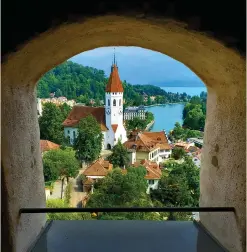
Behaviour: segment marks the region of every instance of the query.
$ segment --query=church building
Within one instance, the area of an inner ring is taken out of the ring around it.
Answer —
[[[63,123],[64,129],[64,134],[67,139],[68,137],[70,142],[72,145],[77,135],[77,127],[81,119],[86,117],[89,115],[93,115],[100,125],[103,135],[102,149],[110,149],[120,140],[123,144],[127,139],[127,135],[126,130],[123,123],[123,94],[124,90],[119,76],[117,64],[115,62],[115,55],[114,57],[114,61],[111,68],[111,72],[108,83],[105,90],[105,107],[91,107],[87,106],[75,105],[70,113]]]

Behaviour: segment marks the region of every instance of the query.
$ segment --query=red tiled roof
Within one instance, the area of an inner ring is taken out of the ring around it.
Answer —
[[[87,176],[106,176],[109,171],[112,170],[112,164],[108,161],[102,160],[104,159],[100,159],[96,161],[83,172],[84,175]]]
[[[124,144],[126,148],[131,149],[135,146],[137,151],[141,151],[148,152],[154,149],[159,147],[161,149],[171,149],[171,148],[166,137],[164,132],[162,131],[160,132],[141,132],[135,137],[133,137],[124,143]]]
[[[145,179],[160,179],[162,174],[161,169],[160,169],[158,164],[155,162],[150,161],[145,159],[140,162],[136,162],[134,165],[134,167],[137,167],[141,165],[145,167],[147,171],[147,173],[145,177]]]
[[[57,149],[61,146],[57,144],[47,140],[40,140],[41,151],[43,154],[43,152],[55,149]]]
[[[111,125],[114,132],[115,134],[118,127],[118,125],[117,124],[113,124]]]
[[[74,106],[72,110],[68,116],[65,120],[62,125],[66,127],[76,127],[81,119],[87,117],[88,115],[92,115],[97,121],[100,125],[102,131],[106,131],[108,130],[105,124],[105,108],[103,107],[98,107],[80,106]]]
[[[113,68],[111,73],[109,79],[108,83],[106,87],[106,92],[122,92],[124,91],[123,88],[118,72],[117,66],[115,65],[113,65]]]

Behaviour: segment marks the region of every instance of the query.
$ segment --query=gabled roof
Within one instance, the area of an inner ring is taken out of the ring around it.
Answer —
[[[158,164],[155,162],[150,161],[145,159],[140,162],[137,162],[133,165],[136,167],[140,166],[141,165],[145,167],[147,171],[147,173],[145,177],[145,179],[160,179],[162,174],[161,169],[160,169]]]
[[[61,146],[48,140],[40,140],[41,153],[42,152],[43,154],[43,152],[55,149],[57,149]]]
[[[141,151],[148,152],[152,150],[157,148],[164,149],[171,149],[170,145],[168,144],[168,140],[166,136],[164,131],[158,132],[151,132],[145,131],[147,132],[139,132],[138,135],[133,137],[124,143],[125,147],[129,149],[133,149],[134,147],[137,151]]]
[[[62,125],[65,127],[77,127],[80,120],[88,116],[88,115],[92,115],[97,121],[100,125],[102,131],[107,131],[108,129],[105,124],[105,108],[103,107],[93,107],[76,105],[76,106],[73,107],[70,113],[63,123]]]
[[[124,91],[123,88],[119,75],[117,66],[114,64],[112,67],[112,71],[110,75],[108,83],[106,87],[106,92],[122,92]]]
[[[112,170],[112,164],[108,162],[110,161],[105,161],[104,159],[100,159],[96,161],[83,172],[84,175],[87,176],[106,176],[109,171]]]

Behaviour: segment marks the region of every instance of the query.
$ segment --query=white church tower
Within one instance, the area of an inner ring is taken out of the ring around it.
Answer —
[[[123,94],[124,90],[119,76],[118,69],[117,65],[115,61],[115,51],[114,54],[114,60],[111,68],[111,72],[108,83],[106,87],[105,96],[105,111],[106,125],[108,129],[105,136],[105,149],[110,149],[120,140],[123,144],[127,139],[127,135],[126,130],[123,124]]]

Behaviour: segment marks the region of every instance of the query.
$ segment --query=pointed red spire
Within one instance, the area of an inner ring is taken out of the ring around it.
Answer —
[[[111,74],[109,78],[108,84],[107,84],[106,88],[106,92],[122,92],[124,91],[123,88],[119,75],[118,71],[118,67],[114,64],[113,63]]]

